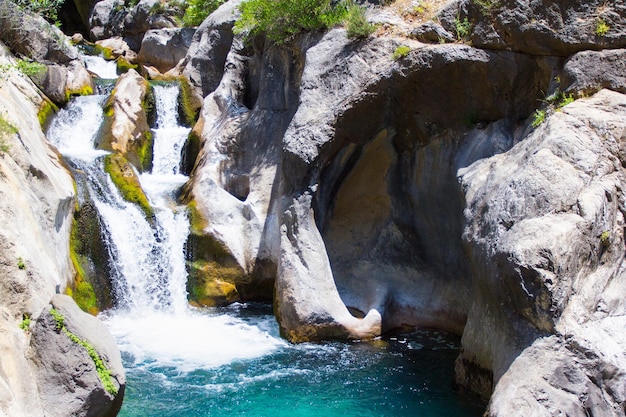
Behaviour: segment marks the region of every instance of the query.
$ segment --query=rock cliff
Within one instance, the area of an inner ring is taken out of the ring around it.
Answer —
[[[73,268],[70,260],[69,241],[75,198],[73,183],[58,154],[48,143],[40,126],[37,113],[50,107],[49,102],[28,78],[17,70],[15,57],[0,42],[0,220],[0,352],[0,414],[10,416],[38,417],[44,415],[106,416],[115,414],[123,398],[124,373],[120,363],[119,352],[103,328],[97,328],[92,317],[84,318],[72,300],[66,297],[61,299],[55,293],[63,292],[73,277]],[[102,394],[103,384],[99,379],[96,365],[85,348],[65,335],[56,333],[45,317],[54,296],[53,304],[67,317],[67,325],[80,341],[86,341],[113,371],[117,394]],[[66,360],[68,351],[73,355],[71,367]],[[52,333],[62,339],[56,344]]]
[[[246,43],[231,33],[233,2],[220,7],[198,30],[187,55],[185,72],[205,101],[196,128],[202,146],[184,196],[191,204],[197,223],[191,245],[198,257],[240,271],[229,276],[242,299],[272,296],[282,334],[293,341],[335,338],[367,338],[404,325],[437,327],[461,334],[463,350],[456,363],[457,383],[490,399],[489,416],[535,415],[623,415],[625,406],[623,316],[623,196],[624,82],[625,10],[622,2],[511,2],[460,1],[448,3],[433,22],[411,22],[379,13],[370,17],[383,23],[376,35],[364,40],[350,40],[342,28],[302,35],[281,46],[259,39]],[[398,46],[407,46],[408,52],[392,58]]]

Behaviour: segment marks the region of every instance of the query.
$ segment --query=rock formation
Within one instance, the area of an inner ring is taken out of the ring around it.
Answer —
[[[113,415],[114,403],[119,407],[123,394],[124,374],[119,362],[119,353],[104,330],[83,319],[72,299],[55,297],[53,302],[68,318],[68,325],[81,339],[86,339],[114,370],[119,395],[106,394],[106,399],[91,395],[102,389],[93,360],[84,352],[80,353],[72,346],[77,355],[71,368],[67,366],[65,354],[68,344],[48,343],[51,329],[46,323],[46,314],[50,302],[56,293],[64,291],[73,274],[69,253],[69,240],[75,196],[72,180],[55,150],[48,143],[39,125],[38,112],[45,110],[51,105],[31,81],[14,67],[15,59],[4,45],[0,43],[0,63],[3,69],[0,78],[0,204],[1,219],[0,256],[0,330],[2,334],[0,345],[0,414],[11,416],[72,415]],[[91,388],[81,394],[81,404],[77,405],[76,385],[88,380]],[[69,377],[76,369],[81,371],[80,381]],[[65,404],[59,408],[59,401]]]
[[[409,33],[422,40],[465,38],[474,46],[459,44],[428,45],[396,35],[375,36],[365,41],[350,41],[342,28],[323,34],[305,34],[284,45],[273,45],[260,38],[246,44],[229,34],[232,3],[221,7],[201,25],[188,52],[185,72],[205,99],[198,126],[202,147],[185,194],[199,220],[192,246],[200,252],[202,238],[219,248],[219,258],[242,272],[232,279],[242,299],[266,296],[273,283],[275,309],[282,334],[292,340],[369,337],[403,325],[436,327],[463,334],[463,351],[456,364],[457,383],[490,399],[489,416],[546,415],[565,409],[572,415],[623,415],[626,396],[623,382],[626,345],[621,335],[623,302],[618,299],[624,283],[621,265],[624,252],[621,199],[624,90],[623,50],[598,50],[624,47],[626,14],[621,2],[459,2],[448,3],[436,23],[428,22]],[[399,45],[408,45],[410,52],[394,61],[392,54]],[[467,33],[458,30],[465,20]]]

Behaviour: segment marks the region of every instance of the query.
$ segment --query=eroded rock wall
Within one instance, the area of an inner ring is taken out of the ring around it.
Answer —
[[[436,33],[455,33],[455,19],[467,19],[471,26],[464,38],[475,46],[460,43],[429,45],[394,34],[393,28],[362,41],[349,40],[344,29],[299,36],[286,45],[272,45],[259,38],[247,44],[228,33],[234,19],[224,13],[234,6],[224,5],[198,31],[188,54],[186,71],[204,101],[201,119],[194,131],[200,135],[201,150],[185,193],[197,220],[191,247],[207,261],[238,269],[230,278],[241,298],[267,296],[271,290],[282,334],[293,341],[335,338],[368,338],[402,325],[440,327],[463,335],[463,351],[456,364],[458,383],[489,398],[493,391],[489,415],[551,415],[561,409],[575,414],[619,415],[624,412],[623,367],[624,344],[618,331],[623,304],[619,299],[623,251],[621,196],[624,74],[621,49],[599,50],[624,46],[624,10],[621,2],[459,2],[451,2],[428,27]],[[393,60],[393,53],[400,44],[410,47],[408,55]],[[601,18],[610,28],[602,34],[597,26]]]
[[[63,292],[73,277],[69,251],[69,242],[75,198],[72,180],[55,149],[48,143],[39,124],[38,111],[47,105],[46,99],[28,78],[18,72],[12,65],[15,59],[0,42],[0,64],[4,67],[0,80],[0,196],[0,330],[0,414],[9,416],[36,417],[57,413],[59,399],[50,397],[51,392],[62,393],[65,399],[67,415],[111,415],[111,405],[115,398],[120,401],[123,396],[111,396],[106,401],[90,396],[90,392],[77,394],[75,385],[57,382],[73,372],[62,359],[64,351],[55,344],[34,342],[44,333],[35,323],[49,308],[49,303],[56,293]],[[88,356],[83,355],[76,363],[84,377],[93,380],[98,377],[95,364]],[[96,347],[100,336],[76,326],[75,331]],[[66,297],[65,305],[72,311],[78,309],[72,300]],[[106,354],[113,361],[116,350],[109,347]],[[51,355],[58,357],[54,365],[45,359]],[[123,370],[118,367],[116,372],[123,385]],[[82,404],[71,409],[77,402]]]

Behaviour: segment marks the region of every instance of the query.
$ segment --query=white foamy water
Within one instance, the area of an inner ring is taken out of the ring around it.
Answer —
[[[117,69],[117,65],[115,61],[106,61],[102,56],[85,55],[82,57],[88,70],[93,73],[97,76],[103,79],[114,79],[118,78]]]
[[[53,120],[48,131],[48,138],[57,148],[61,154],[70,159],[84,161],[82,162],[92,161],[99,156],[106,154],[106,151],[94,149],[94,143],[95,137],[99,129],[104,117],[102,107],[105,96],[83,96],[74,98]]]
[[[123,314],[119,313],[105,320],[110,330],[118,342],[120,349],[130,355],[135,366],[173,367],[182,372],[189,372],[199,369],[210,369],[229,364],[237,360],[251,359],[267,355],[287,344],[283,341],[256,327],[228,315],[210,315],[188,311],[179,315],[154,312],[138,315],[131,313]]]
[[[154,87],[157,114],[156,127],[152,129],[154,140],[153,163],[152,174],[163,174],[176,175],[180,173],[181,152],[189,133],[190,129],[180,125],[178,121],[178,101],[179,89],[177,85],[172,85],[166,86],[158,85]]]

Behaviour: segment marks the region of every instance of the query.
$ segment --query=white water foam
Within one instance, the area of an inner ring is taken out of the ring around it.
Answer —
[[[94,149],[94,140],[102,122],[104,117],[102,107],[105,97],[103,96],[83,96],[74,98],[54,119],[48,131],[48,138],[58,149],[65,157],[76,160],[80,160],[84,162],[92,161],[98,157],[107,153],[106,151]]]
[[[117,340],[121,350],[131,355],[134,366],[163,367],[173,367],[182,372],[189,372],[199,369],[210,369],[226,365],[238,360],[251,359],[267,355],[279,348],[286,345],[284,341],[240,320],[227,315],[210,315],[188,311],[177,315],[166,313],[151,312],[118,314],[105,319],[111,332]]]
[[[115,61],[106,61],[103,57],[99,56],[89,55],[83,55],[83,60],[85,63],[88,70],[93,73],[97,76],[103,79],[118,79],[117,69],[117,65]]]

